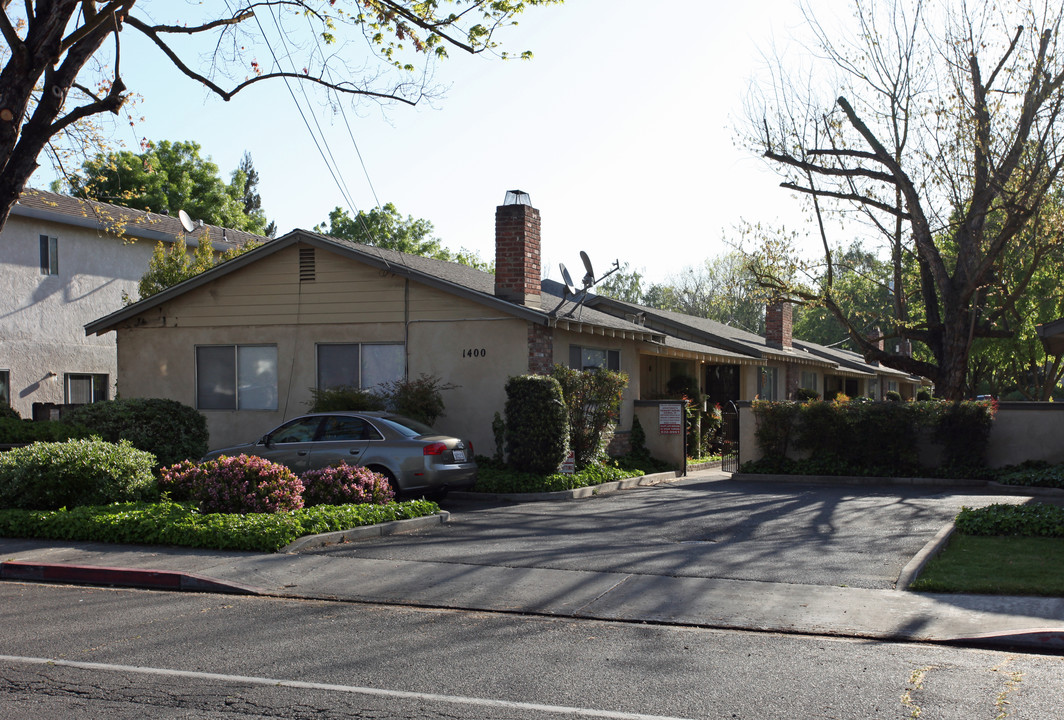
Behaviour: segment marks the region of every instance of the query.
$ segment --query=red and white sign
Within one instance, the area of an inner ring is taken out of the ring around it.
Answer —
[[[569,452],[566,458],[563,462],[560,468],[560,472],[564,474],[573,474],[575,471],[575,453]]]
[[[683,406],[679,404],[664,404],[659,406],[659,433],[664,435],[667,434],[682,434],[683,430]]]

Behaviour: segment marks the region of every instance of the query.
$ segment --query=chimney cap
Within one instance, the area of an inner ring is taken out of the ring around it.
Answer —
[[[503,205],[524,205],[531,206],[530,197],[528,193],[518,189],[506,191]]]

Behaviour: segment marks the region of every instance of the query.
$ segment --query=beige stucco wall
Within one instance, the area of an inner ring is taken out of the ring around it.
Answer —
[[[635,405],[633,414],[638,417],[646,437],[646,447],[651,456],[657,459],[670,464],[678,469],[684,466],[686,445],[684,434],[662,434],[660,430],[660,404],[668,404],[666,400],[652,403],[643,402]]]
[[[211,449],[254,439],[283,421],[307,412],[316,378],[316,343],[373,342],[406,343],[409,378],[429,373],[456,387],[444,392],[445,413],[436,424],[438,430],[470,439],[478,453],[491,455],[495,450],[491,424],[495,411],[504,412],[506,378],[527,372],[527,322],[486,306],[346,259],[318,254],[316,282],[299,284],[297,275],[298,247],[292,247],[155,308],[118,331],[120,392],[126,396],[168,396],[195,407],[195,346],[215,344],[269,344],[277,346],[279,403],[276,411],[202,411],[209,423]]]

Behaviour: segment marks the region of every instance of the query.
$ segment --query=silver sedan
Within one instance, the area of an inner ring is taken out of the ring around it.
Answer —
[[[468,488],[475,482],[477,467],[473,457],[472,444],[457,438],[436,433],[431,427],[411,419],[385,412],[333,412],[306,415],[290,420],[253,442],[209,452],[203,459],[244,454],[257,456],[287,466],[298,475],[306,471],[337,465],[342,461],[350,465],[364,466],[387,477],[394,490],[404,495],[445,494],[448,490]]]

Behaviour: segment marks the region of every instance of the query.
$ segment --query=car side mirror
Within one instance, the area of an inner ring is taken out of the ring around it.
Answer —
[[[259,444],[261,444],[268,448],[271,443],[271,438],[270,434],[266,434],[259,440]]]

